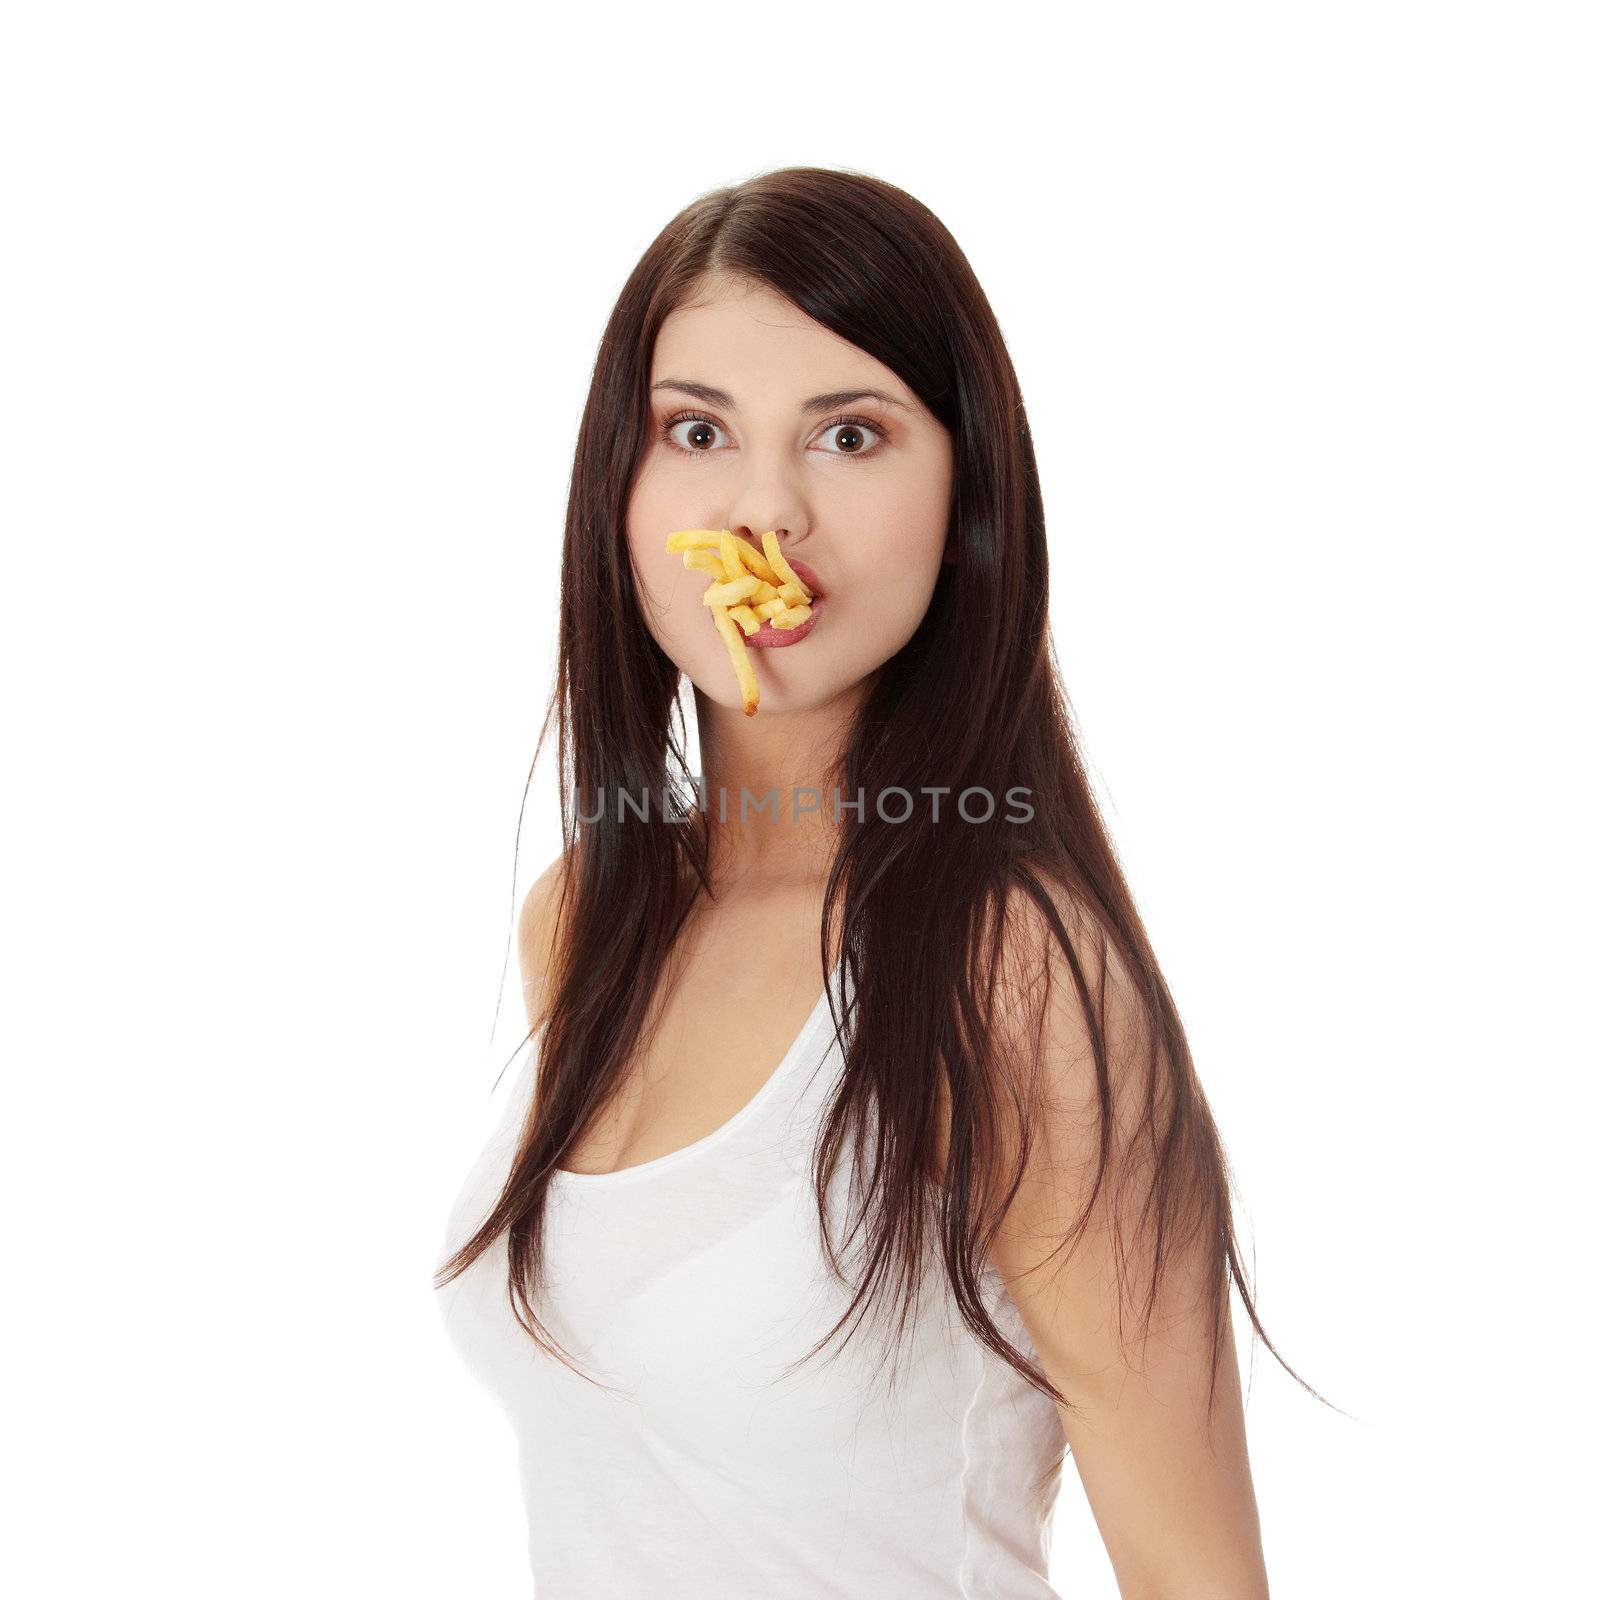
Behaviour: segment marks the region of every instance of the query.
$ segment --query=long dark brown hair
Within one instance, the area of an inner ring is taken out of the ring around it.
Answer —
[[[644,627],[615,624],[642,615],[626,541],[626,514],[637,471],[653,438],[649,386],[654,342],[665,318],[712,274],[764,285],[895,372],[949,432],[954,451],[950,531],[955,561],[944,564],[922,624],[870,684],[832,774],[848,798],[824,896],[821,970],[835,948],[849,978],[844,1070],[817,1140],[812,1171],[826,1256],[840,1270],[823,1199],[844,1148],[854,1151],[863,1269],[848,1309],[809,1356],[889,1291],[904,1310],[929,1261],[940,1265],[970,1332],[1060,1405],[1066,1398],[989,1317],[979,1283],[999,1215],[1017,1190],[1047,1083],[1003,1047],[994,1020],[998,974],[1021,970],[1006,932],[1025,923],[1043,935],[1034,991],[1067,972],[1090,1040],[1099,1113],[1098,1165],[1088,1202],[1061,1242],[1069,1249],[1099,1202],[1116,1200],[1119,1265],[1138,1260],[1146,1329],[1163,1273],[1179,1251],[1199,1250],[1205,1267],[1213,1404],[1231,1279],[1268,1350],[1236,1244],[1231,1174],[1178,1017],[1086,779],[1049,634],[1045,519],[1033,447],[1015,372],[990,305],[954,237],[924,205],[892,184],[858,172],[801,167],[769,172],[699,197],[664,227],[626,281],[603,334],[577,439],[563,545],[558,671],[533,761],[557,717],[564,863],[534,1092],[507,1180],[489,1216],[438,1272],[447,1284],[506,1233],[511,1301],[518,1320],[542,1349],[568,1360],[536,1312],[549,1177],[617,1083],[645,1021],[666,957],[699,894],[712,895],[706,817],[691,806],[687,824],[591,797],[686,795],[692,787],[677,668]],[[998,804],[988,822],[950,818],[954,800],[970,787],[997,796],[1024,789],[1032,818]],[[877,811],[877,795],[929,785],[948,789],[944,813]],[[1112,977],[1137,1028],[1116,1029],[1110,1014]],[[1112,1138],[1126,1101],[1137,1113],[1131,1139]],[[1119,1058],[1116,1038],[1138,1037],[1138,1061]],[[1131,1267],[1118,1306],[1136,1299]],[[941,1102],[947,1111],[947,1147],[939,1152]]]

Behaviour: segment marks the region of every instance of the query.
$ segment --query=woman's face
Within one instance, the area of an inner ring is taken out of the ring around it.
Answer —
[[[812,320],[766,286],[716,277],[664,321],[656,340],[650,381],[653,428],[628,508],[628,543],[649,629],[661,647],[708,700],[739,713],[740,694],[726,647],[702,596],[712,577],[665,550],[668,533],[684,529],[726,529],[760,549],[762,533],[775,530],[781,551],[812,569],[824,597],[807,634],[791,645],[748,650],[760,689],[760,715],[810,709],[863,681],[907,642],[925,614],[946,551],[954,464],[950,435],[888,367]]]

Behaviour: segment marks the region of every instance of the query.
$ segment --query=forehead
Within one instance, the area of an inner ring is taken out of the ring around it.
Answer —
[[[715,280],[667,316],[659,330],[653,354],[651,384],[670,378],[687,379],[723,388],[744,404],[763,396],[776,400],[797,399],[822,389],[841,389],[853,384],[878,388],[912,406],[915,398],[888,367],[809,317],[766,285]]]

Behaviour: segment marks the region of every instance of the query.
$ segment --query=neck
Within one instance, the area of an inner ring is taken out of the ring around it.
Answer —
[[[818,882],[826,876],[842,828],[835,806],[843,748],[865,685],[820,706],[786,713],[761,712],[751,719],[709,700],[696,690],[704,803],[710,841],[713,882],[760,886],[783,882]]]

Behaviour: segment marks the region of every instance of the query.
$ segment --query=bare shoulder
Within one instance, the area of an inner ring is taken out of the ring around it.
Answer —
[[[1113,1088],[1124,1087],[1148,1044],[1149,999],[1146,982],[1113,933],[1107,918],[1078,890],[1038,872],[1032,876],[1038,895],[1020,888],[1011,893],[995,941],[995,1024],[1001,1035],[1015,1047],[1014,1054],[1037,1076],[1053,1097],[1094,1097],[1097,1073],[1109,1073]]]
[[[996,939],[991,1024],[1000,1113],[995,1148],[1001,1209],[990,1257],[1007,1279],[1026,1279],[1032,1294],[1067,1265],[1058,1253],[1087,1228],[1127,1264],[1113,1213],[1140,1214],[1170,1095],[1158,999],[1139,955],[1123,948],[1107,917],[1079,893],[1062,883],[1039,879],[1040,899],[1024,890],[1011,895]],[[1078,1254],[1079,1271],[1099,1271],[1086,1238]]]
[[[521,987],[530,1029],[537,1029],[543,1019],[549,986],[557,955],[557,943],[569,877],[569,857],[564,852],[544,868],[526,892],[519,911],[517,933]]]

